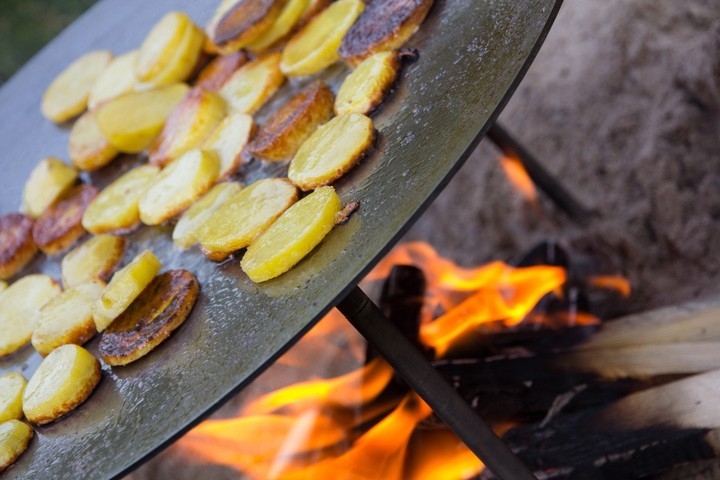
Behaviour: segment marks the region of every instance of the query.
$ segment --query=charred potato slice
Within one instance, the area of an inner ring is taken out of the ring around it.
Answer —
[[[33,429],[28,425],[22,421],[13,419],[0,423],[0,473],[13,464],[27,448],[34,434]]]
[[[202,149],[215,152],[220,160],[219,179],[224,180],[230,178],[238,169],[244,160],[243,155],[244,150],[249,140],[255,131],[255,124],[252,116],[245,114],[234,114],[226,117],[206,139],[202,146]]]
[[[105,282],[109,279],[122,260],[127,241],[123,237],[105,234],[101,234],[91,238],[68,253],[62,259],[61,266],[63,286],[68,288],[96,280]]]
[[[207,65],[201,70],[195,83],[195,87],[215,91],[219,90],[222,86],[232,75],[235,71],[248,61],[247,55],[242,50],[225,55],[220,55],[216,57]]]
[[[65,344],[83,345],[96,334],[96,328],[93,319],[93,309],[95,303],[102,293],[105,286],[104,282],[98,281],[94,281],[71,287],[53,298],[40,309],[36,327],[33,332],[31,342],[36,351],[46,357],[51,351]]]
[[[298,197],[297,189],[286,179],[277,178],[261,179],[242,190],[230,199],[213,214],[198,228],[197,239],[201,245],[203,253],[212,260],[219,261],[228,257],[232,252],[246,247],[284,211],[297,201]]]
[[[394,51],[375,53],[365,60],[352,72],[347,76],[341,85],[334,103],[335,114],[340,115],[351,113],[369,114],[381,103],[397,78],[401,64],[398,54]]]
[[[280,53],[273,53],[257,59],[242,66],[228,79],[220,90],[220,94],[225,98],[230,110],[234,113],[246,113],[251,114],[255,112],[277,91],[284,81],[284,77],[279,67]]]
[[[145,250],[137,256],[127,265],[115,273],[100,297],[95,303],[93,310],[93,317],[97,331],[101,332],[107,328],[123,311],[127,309],[130,305],[158,273],[162,265],[155,255],[150,250]]]
[[[169,337],[171,333],[179,327],[189,315],[197,299],[200,289],[198,281],[190,272],[183,270],[171,270],[157,276],[131,305],[117,319],[102,335],[99,346],[100,355],[105,363],[112,366],[125,365],[146,355]]]
[[[192,23],[191,19],[183,12],[168,12],[150,30],[141,45],[135,65],[135,76],[141,82],[147,82],[159,75],[170,65],[174,56]]]
[[[290,164],[288,174],[289,179],[304,191],[312,190],[320,186],[330,184],[342,176],[353,167],[372,145],[374,140],[374,128],[371,119],[364,115],[352,113],[336,117],[318,129],[300,148]]]
[[[262,282],[276,277],[289,270],[316,247],[333,228],[336,215],[342,207],[340,199],[333,188],[326,186],[317,189],[290,207],[266,230],[249,246],[241,261],[241,266],[250,279],[255,282]]]
[[[357,66],[366,58],[375,53],[399,48],[417,31],[427,15],[433,3],[433,0],[386,0],[370,3],[344,37],[338,52],[345,62],[352,66]]]
[[[28,380],[19,372],[15,371],[0,376],[0,422],[4,422],[8,420],[17,419],[22,419],[23,415],[22,406],[22,396]]]
[[[273,46],[286,37],[298,23],[310,4],[310,0],[288,0],[272,25],[245,47],[252,52],[261,52]]]
[[[164,169],[159,174],[140,199],[138,203],[139,212],[141,221],[147,225],[157,225],[176,216],[182,212],[211,187],[217,179],[219,171],[219,161],[215,153],[196,149],[186,153]]]
[[[0,329],[3,333],[0,337],[0,357],[11,354],[27,344],[30,340],[35,327],[38,314],[41,307],[61,291],[59,285],[49,276],[42,274],[32,274],[17,280],[0,295]]]
[[[41,109],[44,116],[54,122],[59,123],[72,119],[83,112],[86,108],[90,91],[96,80],[112,59],[112,53],[108,51],[93,51],[82,56],[73,62],[54,79],[43,95]]]
[[[31,424],[40,425],[54,421],[74,410],[88,398],[101,379],[101,370],[99,361],[88,351],[80,346],[72,344],[66,344],[52,351],[40,364],[28,383],[23,396],[23,408],[26,418]]]
[[[282,10],[286,0],[223,0],[205,29],[209,38],[221,53],[228,53],[239,50],[247,45],[271,27]]]
[[[201,198],[190,206],[183,214],[175,226],[172,237],[175,244],[181,248],[186,249],[192,247],[197,241],[197,237],[196,232],[199,226],[203,223],[228,200],[240,191],[242,187],[239,183],[233,182],[220,183],[216,185]]]
[[[0,279],[6,279],[12,277],[21,270],[33,259],[37,252],[37,247],[32,237],[33,219],[19,213],[9,213],[0,217]],[[0,288],[1,292],[5,288]]]
[[[269,161],[282,161],[291,158],[306,139],[321,125],[325,123],[332,117],[333,95],[329,87],[323,82],[318,80],[308,85],[286,103],[260,127],[256,136],[249,145],[248,150],[254,156]]]
[[[82,225],[82,218],[88,206],[97,195],[97,189],[90,185],[81,184],[75,187],[60,199],[44,211],[42,215],[38,218],[33,227],[33,239],[40,250],[47,255],[54,255],[66,251],[86,233]]]
[[[78,174],[76,169],[53,157],[46,157],[32,171],[29,178],[24,187],[21,211],[33,219],[38,218],[43,211],[53,203],[76,182]]]
[[[138,82],[135,72],[135,68],[139,54],[139,50],[134,50],[116,57],[105,67],[96,80],[89,94],[88,103],[88,109],[93,110],[103,103],[116,97],[132,91]]]
[[[86,112],[76,120],[70,132],[68,151],[72,163],[78,170],[85,171],[89,171],[98,169],[108,164],[118,155],[118,151],[107,139],[100,129],[97,120],[96,113],[92,111]]]

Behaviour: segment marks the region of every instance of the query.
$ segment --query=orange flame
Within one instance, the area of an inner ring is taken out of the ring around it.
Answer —
[[[500,164],[509,181],[522,195],[525,199],[531,202],[537,202],[537,191],[533,182],[522,163],[518,158],[505,155],[500,157]]]
[[[598,275],[588,278],[588,284],[593,287],[608,290],[613,290],[619,293],[624,297],[629,297],[631,290],[631,286],[629,281],[625,277],[613,275]]]

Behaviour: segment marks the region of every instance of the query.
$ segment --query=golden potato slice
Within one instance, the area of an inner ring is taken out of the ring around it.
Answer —
[[[151,165],[142,165],[127,172],[103,189],[88,206],[82,218],[82,226],[89,232],[95,234],[114,232],[126,232],[136,227],[140,222],[138,202],[160,171],[158,167]]]
[[[116,57],[105,67],[96,80],[89,94],[88,103],[88,109],[91,110],[95,109],[101,104],[118,96],[132,91],[138,82],[135,72],[135,67],[138,60],[139,50],[133,50]]]
[[[91,185],[81,184],[68,191],[65,195],[46,209],[36,221],[33,227],[33,238],[39,249],[47,255],[54,255],[65,251],[84,235],[85,231],[81,223],[84,213],[89,205],[98,193],[97,189]]]
[[[226,117],[205,140],[201,148],[205,150],[213,151],[217,154],[220,161],[219,180],[225,180],[231,177],[239,168],[242,164],[244,160],[243,154],[245,147],[255,131],[255,123],[251,115],[245,114],[233,114]]]
[[[31,342],[36,351],[44,356],[62,345],[69,344],[83,345],[96,334],[96,328],[93,319],[93,311],[95,303],[103,292],[105,285],[103,281],[96,280],[69,288],[53,298],[40,309],[37,323],[31,338]]]
[[[96,80],[113,58],[112,52],[107,51],[92,51],[82,56],[73,62],[54,79],[43,95],[41,109],[44,116],[52,121],[59,123],[70,119],[82,113],[86,108],[89,94]]]
[[[15,275],[33,259],[37,252],[37,247],[32,237],[33,219],[19,213],[9,213],[0,217],[0,279],[6,279]]]
[[[163,167],[193,148],[197,147],[217,126],[224,119],[226,112],[225,100],[218,93],[196,88],[190,90],[169,115],[160,135],[150,148],[149,163]]]
[[[130,307],[122,313],[112,325],[106,329],[101,338],[99,346],[100,355],[105,363],[112,366],[125,365],[144,356],[164,341],[184,322],[191,312],[199,294],[200,288],[198,281],[191,273],[185,270],[171,270],[157,276],[153,280]]]
[[[283,51],[280,66],[281,71],[288,76],[299,76],[310,75],[320,72],[340,59],[337,51],[344,36],[364,9],[365,5],[362,0],[338,0],[332,4],[312,19],[297,33],[289,40]]]
[[[76,120],[70,132],[68,151],[72,163],[78,170],[85,171],[89,171],[98,169],[110,163],[118,154],[117,149],[112,146],[100,129],[95,112],[91,111],[87,111]]]
[[[284,77],[279,67],[280,53],[273,53],[257,59],[242,66],[228,79],[220,90],[220,94],[224,97],[232,113],[246,113],[251,114],[257,111],[278,89],[284,81]]]
[[[166,14],[151,28],[141,45],[135,65],[135,76],[141,82],[147,82],[161,73],[171,62],[183,39],[191,25],[192,21],[188,15],[182,12],[173,11]]]
[[[115,98],[101,105],[97,111],[97,119],[99,127],[107,139],[117,150],[127,153],[137,153],[147,148],[160,133],[169,114],[181,100],[190,88],[186,85],[178,83],[147,91],[128,93]]]
[[[371,2],[346,34],[338,51],[339,55],[351,66],[356,66],[366,58],[375,53],[399,48],[417,31],[427,15],[433,3],[433,0],[386,0],[379,2]]]
[[[228,53],[239,50],[255,39],[272,25],[282,10],[286,0],[227,0],[222,2],[208,24],[206,30],[209,38],[221,53]]]
[[[22,421],[13,419],[0,423],[0,473],[14,463],[27,448],[34,434],[33,429],[28,425]]]
[[[227,201],[241,190],[242,185],[235,182],[224,182],[216,185],[201,198],[190,206],[182,215],[175,226],[172,237],[175,244],[181,248],[186,249],[192,247],[197,241],[196,230],[203,223]]]
[[[242,268],[251,280],[258,283],[274,278],[289,270],[316,247],[333,228],[336,214],[343,208],[340,199],[332,187],[326,186],[317,189],[286,210],[273,224],[251,243],[241,261]]]
[[[134,258],[129,264],[116,272],[105,288],[101,296],[95,303],[93,310],[93,317],[97,331],[102,332],[127,308],[158,273],[162,265],[155,255],[150,250],[145,250]]]
[[[97,280],[105,282],[109,279],[122,260],[127,242],[125,238],[118,236],[105,234],[101,234],[91,238],[68,253],[64,256],[61,263],[62,279],[64,288],[68,288]]]
[[[23,408],[26,418],[31,424],[40,425],[54,421],[74,410],[88,398],[101,379],[101,373],[100,362],[88,351],[79,345],[68,344],[59,347],[52,351],[40,364],[28,383],[23,396]]]
[[[304,191],[312,190],[320,186],[330,184],[342,176],[355,165],[373,144],[374,136],[374,128],[371,119],[364,115],[352,113],[336,117],[316,130],[299,149],[289,166],[288,178]]]
[[[135,89],[140,90],[151,89],[160,86],[186,81],[195,70],[202,55],[202,47],[205,41],[205,36],[203,31],[192,22],[185,32],[178,46],[168,64],[160,71],[149,79],[137,85]]]
[[[0,376],[0,422],[4,422],[8,420],[17,419],[22,419],[23,415],[22,406],[22,396],[28,380],[19,372],[13,371]]]
[[[212,260],[219,261],[228,257],[232,252],[246,247],[284,211],[298,200],[298,191],[287,179],[277,178],[260,179],[242,190],[230,199],[205,221],[197,230],[197,240],[201,245],[203,253]]]
[[[141,221],[147,225],[157,225],[178,215],[188,207],[198,198],[211,188],[217,179],[219,171],[219,158],[212,152],[195,149],[186,153],[162,170],[140,199],[138,203],[139,212]]]
[[[288,0],[272,25],[256,38],[245,46],[250,52],[261,52],[273,46],[286,37],[298,23],[310,4],[310,0]]]
[[[387,51],[374,54],[365,59],[356,69],[347,76],[341,85],[335,100],[334,109],[336,115],[341,115],[349,113],[369,114],[380,104],[396,80],[400,70],[401,62],[396,51]]]
[[[321,125],[325,123],[332,117],[333,101],[333,95],[331,89],[323,82],[318,80],[308,85],[276,111],[259,129],[257,134],[248,147],[248,151],[254,156],[267,161],[282,161],[290,159],[306,139]]]
[[[248,61],[248,57],[244,51],[239,51],[224,55],[220,55],[216,57],[201,70],[194,85],[197,88],[203,88],[207,90],[217,91],[232,75],[235,71]]]
[[[24,187],[21,211],[33,219],[38,218],[43,211],[54,202],[76,182],[78,174],[76,169],[54,157],[46,157],[32,171],[29,178]]]
[[[40,308],[51,299],[61,292],[60,286],[49,276],[42,274],[30,274],[16,281],[0,295],[0,342],[0,357],[8,355],[18,350],[30,341]]]

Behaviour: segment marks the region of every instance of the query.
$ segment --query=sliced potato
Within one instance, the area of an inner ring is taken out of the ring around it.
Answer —
[[[105,363],[112,366],[125,365],[142,357],[151,351],[168,338],[172,332],[184,322],[191,312],[199,294],[200,287],[196,278],[187,270],[171,270],[157,276],[153,280],[132,305],[120,315],[112,325],[105,330],[100,341],[99,348],[101,357]]]
[[[205,221],[197,230],[197,239],[201,245],[203,252],[208,258],[218,261],[227,258],[232,252],[246,247],[284,211],[298,200],[298,191],[287,179],[277,178],[259,180],[242,190],[230,199]]]
[[[137,226],[140,222],[138,202],[149,186],[159,173],[159,168],[152,165],[142,165],[127,172],[113,182],[100,192],[97,196],[88,206],[82,218],[82,225],[88,232],[96,234],[127,231]]]
[[[291,158],[306,139],[321,125],[325,123],[332,117],[333,101],[333,95],[331,89],[323,82],[318,80],[309,84],[287,102],[270,117],[259,129],[257,134],[248,147],[249,152],[254,156],[267,161],[283,161]]]
[[[396,51],[387,51],[374,54],[365,59],[358,67],[345,78],[338,92],[334,105],[335,115],[341,115],[348,113],[358,113],[367,115],[381,103],[397,78],[401,63]]]
[[[209,37],[220,53],[228,53],[239,50],[257,38],[273,24],[287,1],[283,0],[227,0],[222,2],[206,27]]]
[[[34,434],[33,429],[28,425],[22,421],[13,419],[0,423],[0,473],[15,462],[27,448]]]
[[[205,41],[205,36],[203,31],[192,22],[185,32],[178,46],[168,64],[158,73],[144,82],[137,85],[135,89],[142,90],[162,86],[184,81],[193,73],[198,63],[202,53],[202,47]]]
[[[338,0],[332,4],[312,19],[297,33],[289,40],[283,51],[280,68],[286,76],[299,76],[310,75],[320,72],[340,59],[337,51],[345,34],[350,28],[366,6],[362,0]]]
[[[244,159],[242,154],[249,140],[255,131],[255,124],[252,116],[245,114],[234,114],[226,117],[205,140],[201,148],[205,150],[213,151],[217,154],[220,161],[219,179],[224,180],[230,178],[238,169],[241,165]]]
[[[97,331],[102,332],[127,308],[158,273],[162,265],[156,256],[150,250],[145,250],[134,258],[130,263],[115,273],[100,297],[95,303],[93,310],[93,317]]]
[[[246,113],[251,114],[257,111],[278,89],[284,81],[284,77],[279,67],[280,53],[273,53],[257,59],[244,65],[239,69],[228,79],[220,90],[220,94],[224,97],[232,113]]]
[[[0,281],[0,293],[2,293],[6,288],[7,290],[8,284],[6,282],[2,281]]]
[[[310,0],[288,0],[285,4],[281,12],[271,26],[255,39],[245,46],[250,52],[261,52],[271,47],[286,37],[298,23],[310,4]]]
[[[68,151],[72,163],[78,170],[85,171],[89,171],[98,169],[108,164],[118,155],[118,151],[107,139],[100,129],[95,112],[89,110],[79,117],[75,122],[70,132]]]
[[[10,354],[18,350],[29,342],[36,324],[37,318],[40,308],[52,298],[61,292],[60,286],[49,276],[42,274],[30,274],[16,281],[0,295],[0,329],[3,333],[0,337],[0,357]]]
[[[82,184],[73,188],[43,212],[33,226],[33,239],[40,250],[47,255],[54,255],[66,251],[86,233],[82,225],[82,218],[88,206],[98,194],[97,189],[90,185]]]
[[[9,213],[0,217],[0,279],[6,279],[12,277],[25,267],[35,256],[38,249],[33,239],[32,232],[34,222],[32,219],[19,213]],[[4,289],[0,288],[0,292]]]
[[[23,408],[26,418],[31,424],[40,425],[54,421],[74,410],[88,398],[101,379],[101,373],[100,362],[88,351],[79,345],[67,344],[53,350],[40,364],[30,379],[23,395]]]
[[[149,159],[150,163],[163,167],[193,148],[197,147],[217,126],[224,119],[226,112],[225,100],[217,93],[200,88],[196,88],[189,91],[169,115],[160,135],[150,149]]]
[[[117,150],[127,153],[137,153],[147,148],[160,133],[169,114],[181,100],[190,88],[186,85],[178,83],[147,91],[128,93],[115,98],[101,105],[97,111],[97,119],[99,127],[107,139]]]
[[[39,218],[40,214],[74,184],[77,179],[78,173],[76,169],[54,157],[46,157],[32,171],[29,178],[24,187],[21,211],[33,219]]]
[[[23,416],[22,405],[22,396],[28,380],[19,372],[13,371],[0,376],[0,423],[13,419],[21,420]]]
[[[112,59],[112,53],[108,51],[92,51],[82,56],[73,62],[54,79],[43,95],[41,107],[42,112],[45,117],[57,123],[66,121],[82,113],[86,108],[89,94],[96,80]]]
[[[68,253],[62,259],[61,266],[63,286],[68,288],[97,280],[105,282],[109,279],[122,260],[127,242],[125,238],[119,236],[104,234],[100,234],[91,238]]]
[[[62,345],[69,344],[83,345],[96,334],[96,328],[93,319],[93,311],[94,305],[106,287],[104,282],[96,280],[69,288],[53,298],[40,309],[37,323],[30,341],[37,352],[44,356]]]
[[[288,174],[291,181],[305,191],[312,190],[320,186],[330,184],[342,176],[355,165],[373,144],[374,136],[374,128],[371,119],[364,115],[351,113],[336,117],[318,129],[300,148],[290,164]]]
[[[332,187],[325,186],[319,188],[296,203],[285,212],[249,246],[241,262],[241,266],[250,279],[255,282],[262,282],[276,277],[289,270],[316,247],[333,228],[336,214],[343,208],[340,199]]]
[[[133,90],[138,81],[135,72],[135,68],[139,54],[139,50],[133,50],[116,57],[105,67],[96,80],[89,94],[88,103],[88,109],[92,110],[97,108],[101,104],[109,100]]]
[[[224,182],[216,185],[201,198],[190,206],[182,215],[175,226],[172,237],[175,244],[181,248],[186,249],[194,245],[197,241],[196,230],[204,222],[227,201],[241,190],[242,185],[236,182]]]
[[[173,11],[166,14],[153,26],[141,44],[135,66],[135,76],[141,82],[146,82],[157,76],[170,65],[172,60],[192,22],[186,13]]]
[[[239,51],[224,55],[220,55],[216,57],[201,70],[194,85],[197,88],[203,88],[207,90],[217,91],[232,75],[235,71],[248,61],[248,57],[244,51]]]
[[[188,207],[198,198],[211,188],[217,179],[219,171],[219,158],[212,152],[195,149],[186,153],[162,170],[140,199],[138,203],[139,212],[141,221],[147,225],[157,225],[178,215]]]
[[[310,0],[299,21],[298,26],[304,26],[308,22],[315,16],[321,12],[328,7],[332,0]]]

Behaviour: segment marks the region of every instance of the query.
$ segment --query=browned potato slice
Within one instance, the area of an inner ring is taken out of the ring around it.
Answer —
[[[261,52],[275,45],[287,36],[299,22],[311,2],[308,0],[287,0],[281,12],[271,26],[245,47],[252,52]]]
[[[342,176],[354,166],[373,144],[375,131],[371,119],[364,115],[352,113],[335,117],[330,121],[316,130],[300,148],[290,164],[288,174],[289,179],[304,191],[312,190],[320,186],[328,185]]]
[[[190,206],[182,215],[175,226],[172,237],[175,244],[184,249],[189,248],[198,242],[196,233],[199,226],[204,222],[227,201],[241,190],[242,185],[235,182],[218,183],[201,198]]]
[[[135,67],[138,59],[139,51],[136,49],[116,57],[105,67],[96,80],[89,94],[88,103],[88,109],[92,110],[97,108],[101,104],[118,96],[132,91],[138,82],[135,72]]]
[[[246,113],[251,114],[257,111],[278,89],[284,81],[284,77],[279,67],[280,53],[273,53],[257,59],[244,65],[239,69],[228,79],[220,90],[220,94],[224,97],[232,113]]]
[[[140,47],[135,66],[136,78],[141,82],[149,81],[158,75],[169,66],[184,37],[192,25],[192,21],[184,12],[169,12],[162,17],[151,29]]]
[[[11,354],[27,344],[30,340],[35,327],[38,313],[41,307],[61,291],[59,285],[49,276],[41,274],[32,274],[17,280],[0,295],[0,342],[0,357]]]
[[[33,430],[29,425],[19,420],[13,419],[0,423],[0,473],[13,464],[27,448],[34,434]]]
[[[26,418],[31,424],[40,425],[54,421],[74,410],[88,398],[101,379],[101,370],[99,361],[88,351],[79,345],[67,344],[53,350],[40,364],[28,383],[23,396],[23,408]]]
[[[433,0],[386,0],[378,2],[371,2],[346,34],[338,51],[339,55],[351,66],[357,66],[366,58],[375,53],[399,48],[417,31],[427,15],[433,3]]]
[[[61,266],[63,286],[67,288],[96,280],[107,281],[119,265],[123,257],[127,242],[125,238],[113,235],[102,234],[93,237],[66,254],[62,259]]]
[[[261,179],[247,187],[231,198],[202,224],[197,231],[197,240],[201,245],[203,253],[212,260],[219,261],[228,257],[232,252],[246,247],[279,216],[298,199],[298,191],[287,179],[277,178]]]
[[[97,333],[93,317],[94,304],[103,292],[106,283],[99,281],[92,281],[72,287],[57,295],[44,305],[40,310],[36,325],[31,338],[31,342],[36,351],[44,357],[60,345],[71,344],[82,345],[93,337]]]
[[[13,419],[21,420],[23,416],[22,405],[22,397],[27,381],[21,373],[17,371],[13,371],[0,376],[0,422],[4,422]]]
[[[335,115],[341,115],[351,113],[369,114],[381,103],[397,78],[401,63],[396,51],[387,51],[374,54],[365,59],[358,67],[345,78],[338,92],[334,105]]]
[[[157,225],[176,216],[182,212],[211,187],[217,179],[219,171],[219,160],[215,154],[204,150],[194,149],[186,153],[162,170],[140,199],[138,203],[139,212],[141,221],[147,225]]]
[[[112,53],[108,51],[93,51],[82,56],[72,63],[54,79],[43,95],[41,107],[42,112],[45,117],[57,123],[68,120],[82,113],[86,108],[90,91],[96,80],[112,59]]]
[[[241,165],[244,159],[243,154],[245,147],[255,131],[255,124],[252,116],[245,114],[234,114],[226,117],[206,139],[202,146],[202,149],[215,152],[218,156],[220,163],[219,180],[225,180],[231,177],[238,169]]]
[[[239,50],[255,39],[272,25],[282,10],[286,0],[224,0],[220,5],[205,29],[209,38],[221,53],[228,53]]]
[[[100,129],[97,120],[95,112],[91,111],[87,111],[76,120],[71,130],[69,139],[68,152],[71,160],[73,164],[78,170],[85,171],[95,170],[106,165],[116,157],[118,153],[117,149],[112,146]]]
[[[168,338],[172,332],[180,326],[190,314],[199,294],[200,286],[195,277],[187,270],[171,270],[156,277],[132,304],[106,329],[101,338],[99,346],[100,355],[105,363],[112,366],[125,365],[144,356]]]
[[[169,115],[160,135],[151,147],[149,157],[150,163],[163,167],[193,148],[197,147],[223,119],[226,113],[226,107],[224,99],[217,93],[198,88],[189,91]]]
[[[192,22],[185,32],[176,50],[172,53],[172,57],[167,65],[159,72],[144,82],[137,85],[135,89],[142,90],[175,83],[187,80],[196,69],[202,54],[202,47],[205,41],[205,36],[203,31]]]
[[[37,247],[32,237],[33,219],[19,213],[9,213],[0,217],[0,279],[6,279],[12,277],[17,273],[32,260],[37,252]]]
[[[33,238],[38,248],[47,255],[53,255],[63,252],[69,248],[86,233],[81,223],[83,215],[88,206],[98,193],[96,188],[90,185],[82,184],[75,187],[42,213],[33,226]]]
[[[38,218],[42,212],[54,202],[76,182],[78,173],[76,169],[57,158],[47,157],[40,162],[32,171],[29,178],[24,187],[21,211],[33,219]]]
[[[216,57],[206,66],[201,70],[195,83],[195,87],[214,91],[219,90],[222,86],[232,75],[235,71],[248,61],[248,58],[244,51],[239,51],[224,55],[220,55]]]

